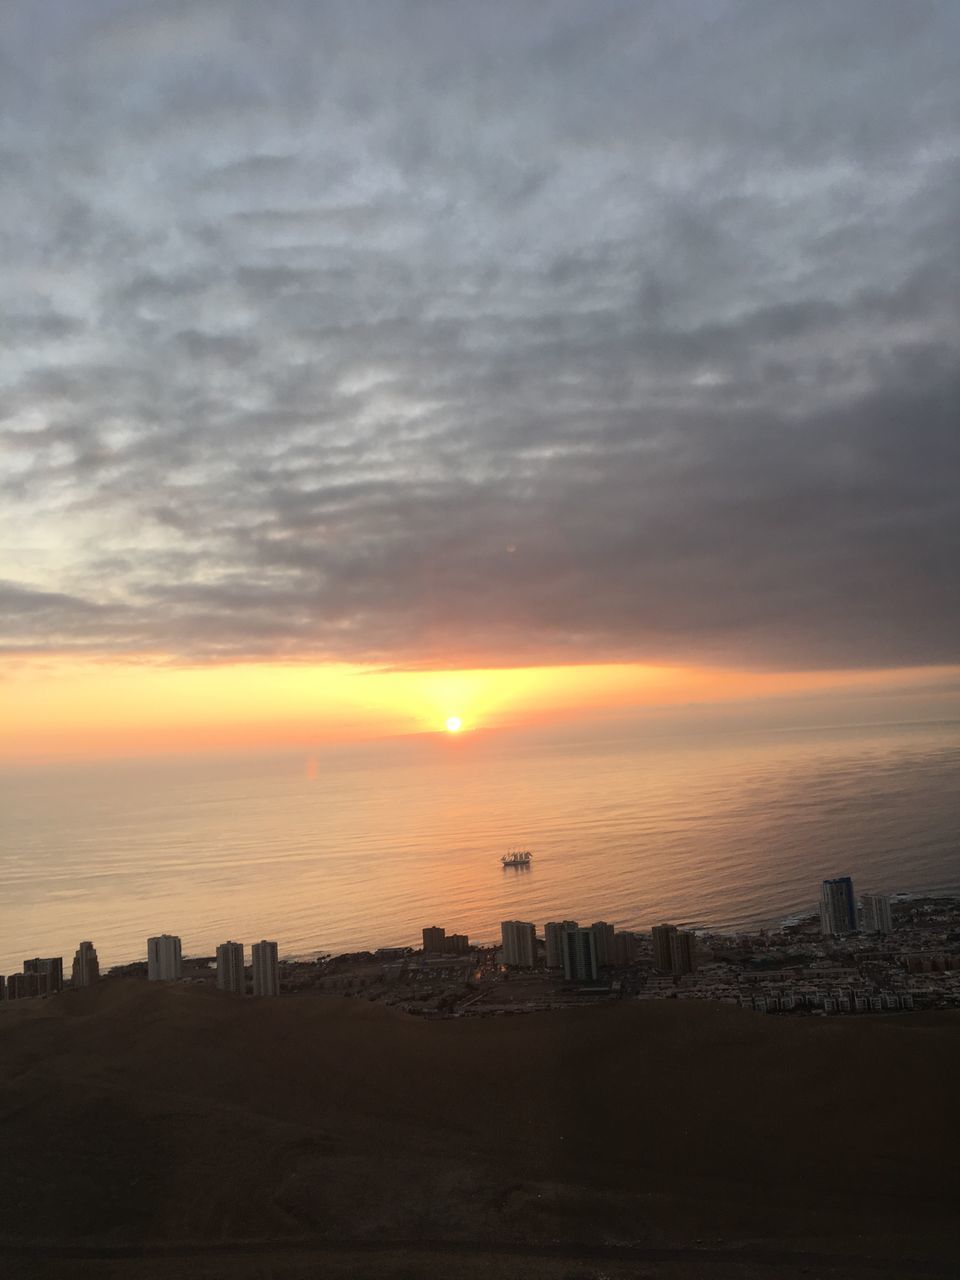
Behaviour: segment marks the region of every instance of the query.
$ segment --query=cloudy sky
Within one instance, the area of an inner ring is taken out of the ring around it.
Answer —
[[[153,655],[162,662],[306,658],[407,666],[488,666],[590,661],[718,663],[776,670],[917,666],[957,661],[960,425],[960,6],[928,0],[420,3],[26,1],[5,5],[0,23],[0,206],[4,312],[0,327],[0,643],[9,654]]]

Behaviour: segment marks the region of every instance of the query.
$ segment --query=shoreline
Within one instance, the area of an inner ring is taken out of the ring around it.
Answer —
[[[778,933],[818,918],[817,906],[814,902],[805,909],[800,909],[781,916],[766,917],[748,926],[739,927],[703,923],[699,921],[675,919],[670,922],[703,938],[731,939],[756,937],[761,933]],[[412,932],[410,941],[375,942],[365,946],[361,944],[346,950],[327,949],[321,946],[280,953],[279,960],[286,963],[313,963],[319,959],[395,950],[420,950],[420,937]],[[891,905],[922,899],[941,900],[960,899],[960,881],[948,888],[898,890],[888,893]],[[145,950],[101,965],[103,973],[146,962]],[[183,952],[184,960],[206,959],[214,955],[220,940],[211,942],[206,949],[193,948]],[[613,925],[617,932],[649,934],[654,924],[629,926]],[[488,941],[471,942],[472,949],[490,949],[501,945],[497,937]],[[534,922],[539,939],[542,935],[544,922]],[[31,954],[37,954],[37,947],[31,946],[24,949]],[[567,918],[565,911],[557,913],[557,918]],[[16,970],[0,968],[0,973]],[[93,939],[96,944],[96,928]]]
[[[699,937],[726,938],[756,937],[761,931],[779,933],[792,926],[819,919],[817,907],[813,905],[809,910],[796,912],[780,917],[772,917],[750,928],[733,928],[705,925],[693,922],[671,921],[679,928],[687,929]],[[345,956],[394,950],[419,950],[418,943],[381,943],[374,947],[361,947],[351,951],[337,952],[314,949],[281,955],[281,960],[291,963],[311,963],[322,957],[334,959]],[[892,892],[888,895],[892,906],[904,902],[926,899],[935,900],[960,900],[960,883],[954,889],[924,889]],[[499,947],[498,940],[471,942],[471,948],[481,950]],[[641,926],[621,929],[614,926],[620,932],[648,934],[653,926]],[[542,932],[542,926],[538,926],[538,938]]]

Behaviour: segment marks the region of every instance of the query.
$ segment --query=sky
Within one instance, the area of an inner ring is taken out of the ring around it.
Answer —
[[[345,735],[422,731],[463,713],[466,728],[582,708],[887,691],[913,714],[957,713],[960,534],[960,7],[934,0],[762,0],[428,3],[46,0],[5,5],[0,23],[0,271],[0,695],[6,702],[0,756]]]

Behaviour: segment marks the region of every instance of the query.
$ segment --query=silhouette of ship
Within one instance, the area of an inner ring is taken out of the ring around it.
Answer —
[[[510,852],[501,858],[501,863],[504,868],[513,867],[529,867],[533,856],[529,850],[517,850]]]

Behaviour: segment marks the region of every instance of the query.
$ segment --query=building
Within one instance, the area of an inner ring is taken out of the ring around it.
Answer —
[[[6,998],[6,980],[4,976],[0,974],[0,1002]]]
[[[72,987],[77,988],[90,986],[99,981],[100,973],[97,953],[91,941],[81,941],[74,957],[72,967]]]
[[[181,938],[173,935],[162,935],[148,938],[147,946],[148,981],[176,981],[181,978],[182,970]]]
[[[614,944],[613,955],[611,963],[618,967],[625,967],[631,964],[636,960],[640,947],[640,939],[636,933],[629,931],[623,931],[614,933]]]
[[[470,950],[468,935],[456,934],[447,935],[443,927],[433,926],[422,929],[423,945],[422,949],[424,954],[446,955],[464,955]]]
[[[13,1000],[23,998],[28,994],[27,987],[27,979],[25,975],[21,973],[14,973],[7,976],[6,987],[6,1000]]]
[[[861,922],[862,930],[866,933],[879,933],[884,934],[892,932],[893,927],[890,900],[888,896],[877,894],[864,894],[862,899]]]
[[[280,996],[278,945],[276,941],[263,940],[252,946],[253,988],[253,996]]]
[[[241,995],[246,995],[246,978],[244,964],[244,948],[242,943],[227,941],[217,947],[216,955],[217,969],[217,985],[219,989]]]
[[[37,957],[23,961],[23,974],[34,981],[27,983],[31,995],[42,995],[58,993],[63,990],[63,964],[62,957],[41,958]]]
[[[696,957],[696,943],[695,936],[692,932],[676,929],[670,936],[671,971],[677,976],[694,972],[697,966]]]
[[[580,927],[577,921],[567,920],[559,922],[549,922],[545,924],[546,967],[553,969],[562,969],[564,965],[563,956],[563,933],[568,930],[575,930]]]
[[[564,978],[568,981],[596,981],[598,967],[596,943],[596,935],[593,928],[564,929],[562,936],[562,950]]]
[[[696,968],[696,945],[695,936],[692,932],[681,930],[670,924],[663,924],[652,929],[655,968],[661,972],[679,975],[693,972]]]
[[[672,935],[676,933],[676,926],[669,924],[663,924],[653,928],[652,933],[654,960],[654,967],[661,972],[672,972],[671,940]]]
[[[857,932],[857,914],[852,879],[847,876],[823,881],[821,888],[820,915],[821,933],[828,936],[840,936]]]
[[[535,927],[532,923],[519,921],[505,921],[501,923],[502,939],[502,960],[504,964],[525,968],[533,968],[536,962],[536,936]]]
[[[594,936],[597,965],[606,966],[613,964],[614,954],[614,937],[615,933],[614,926],[606,922],[596,922],[589,926]]]

